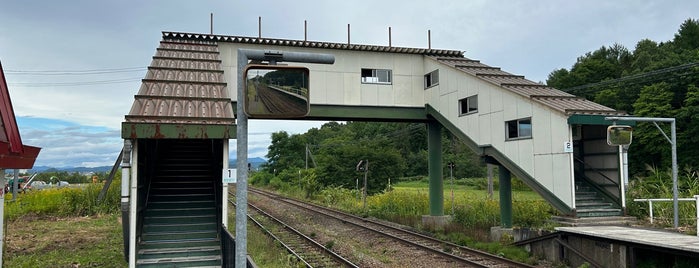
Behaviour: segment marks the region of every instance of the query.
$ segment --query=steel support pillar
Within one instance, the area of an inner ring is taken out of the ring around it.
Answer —
[[[441,152],[442,154],[441,137],[441,125],[435,121],[431,121],[427,123],[428,129],[428,160],[429,182],[429,198],[430,216],[443,216],[444,204],[443,189],[442,166],[442,159]]]
[[[503,166],[499,166],[499,194],[501,221],[501,227],[506,228],[512,228],[512,200],[511,177],[511,173],[508,169]]]

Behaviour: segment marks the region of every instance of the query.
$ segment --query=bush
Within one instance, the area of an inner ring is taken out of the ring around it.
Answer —
[[[47,189],[36,191],[30,191],[25,194],[20,194],[15,202],[6,202],[5,211],[5,215],[8,220],[13,220],[23,215],[31,213],[41,216],[85,216],[89,215],[115,213],[119,211],[120,193],[120,180],[114,180],[105,197],[101,202],[97,202],[97,198],[104,184],[90,184],[82,188],[65,188]],[[11,199],[11,195],[6,195],[8,199]]]
[[[669,170],[664,172],[652,167],[647,167],[650,175],[646,177],[639,177],[631,181],[629,184],[626,197],[628,213],[639,218],[647,218],[649,214],[648,202],[636,202],[632,200],[637,199],[668,198],[673,197],[671,172]],[[699,172],[691,168],[686,168],[678,173],[678,194],[680,198],[692,197],[699,194]],[[672,225],[674,215],[672,202],[654,202],[653,209],[655,223],[664,226],[668,226]],[[690,226],[694,225],[696,221],[695,217],[696,209],[693,202],[679,202],[679,216],[681,225]]]

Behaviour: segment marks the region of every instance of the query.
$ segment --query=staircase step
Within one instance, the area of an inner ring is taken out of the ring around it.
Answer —
[[[220,239],[202,238],[199,239],[193,239],[171,240],[147,241],[140,241],[138,247],[139,250],[146,250],[169,249],[178,249],[194,247],[220,247]]]
[[[217,219],[215,214],[207,214],[203,215],[199,215],[185,216],[181,215],[165,216],[144,216],[144,224],[161,224],[196,223],[203,223],[216,222]]]
[[[163,258],[159,259],[139,259],[136,266],[145,268],[156,267],[194,267],[211,266],[220,267],[221,265],[222,259],[220,255],[215,255],[211,256],[206,256],[184,257]]]
[[[142,234],[142,241],[150,242],[161,241],[179,240],[202,239],[216,239],[219,233],[214,230],[189,230],[187,231],[183,230],[181,231],[152,231]]]
[[[207,222],[203,223],[158,223],[152,223],[144,224],[143,229],[144,232],[164,232],[173,231],[196,230],[216,230],[217,226],[217,222]]]
[[[153,194],[149,195],[149,201],[159,202],[162,201],[199,201],[214,200],[214,193],[198,194],[188,194]]]
[[[215,207],[216,205],[214,200],[210,200],[188,201],[155,201],[149,200],[148,209],[175,209],[180,208],[184,209],[189,208],[196,208]]]
[[[216,207],[206,207],[184,208],[179,208],[150,208],[145,211],[144,216],[147,217],[153,217],[176,216],[193,216],[216,215]]]
[[[576,211],[576,215],[579,217],[594,217],[615,216],[621,216],[622,212],[621,213],[621,209],[611,208],[601,208],[597,209],[580,209]]]
[[[213,194],[214,190],[213,186],[205,186],[199,185],[194,187],[188,188],[166,187],[155,187],[151,188],[151,195],[181,195],[183,192],[189,195],[194,194]]]
[[[602,225],[609,226],[630,225],[636,223],[636,217],[614,216],[598,217],[576,218],[561,216],[552,216],[551,219],[552,221],[562,225],[569,226],[598,226]]]
[[[143,262],[149,262],[146,260],[152,260],[154,259],[162,261],[166,259],[181,258],[186,258],[210,256],[221,256],[221,251],[220,247],[215,247],[190,247],[184,248],[166,249],[162,249],[138,250],[139,260],[143,260]]]

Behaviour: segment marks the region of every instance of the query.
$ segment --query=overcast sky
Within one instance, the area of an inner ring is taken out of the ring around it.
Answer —
[[[3,1],[0,10],[0,60],[4,68],[24,144],[44,147],[35,164],[59,167],[112,165],[123,143],[120,137],[120,125],[131,106],[136,92],[161,38],[161,31],[209,33],[209,15],[214,12],[214,34],[258,36],[258,16],[262,16],[262,36],[270,38],[303,39],[303,21],[308,20],[308,40],[346,43],[347,24],[351,24],[351,43],[388,45],[388,27],[392,27],[392,46],[427,47],[427,31],[431,30],[433,48],[460,50],[468,57],[535,81],[545,81],[548,74],[555,69],[570,67],[580,55],[617,42],[632,50],[638,41],[645,38],[660,42],[671,40],[682,22],[689,18],[699,19],[699,1],[555,1],[551,0],[533,1],[330,1],[264,1],[155,1]],[[293,133],[304,133],[308,128],[320,126],[321,122],[251,121],[250,126],[250,157],[265,156],[271,132],[283,130]]]

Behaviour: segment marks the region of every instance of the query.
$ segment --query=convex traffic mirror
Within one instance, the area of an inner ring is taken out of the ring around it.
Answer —
[[[607,143],[612,146],[626,145],[630,145],[632,142],[632,135],[633,129],[631,126],[619,125],[612,125],[607,128]]]
[[[244,105],[244,111],[249,118],[294,118],[305,117],[309,112],[309,70],[304,67],[300,67],[277,65],[248,65],[245,70],[244,75],[245,78],[244,91],[245,100]]]

